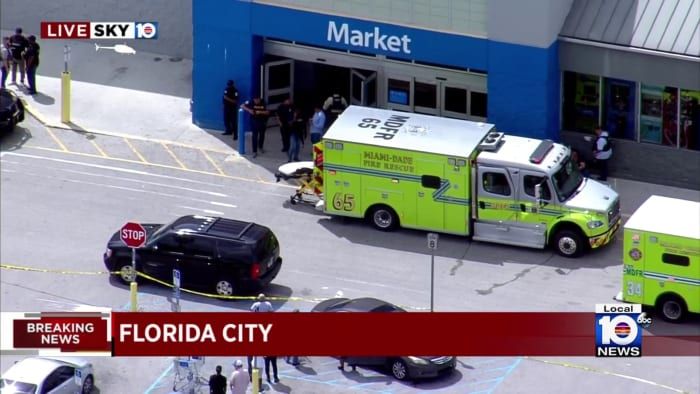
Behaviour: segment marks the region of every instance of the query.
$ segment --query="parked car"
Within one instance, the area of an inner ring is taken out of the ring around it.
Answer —
[[[84,359],[72,357],[30,357],[15,363],[3,374],[0,380],[0,391],[4,394],[72,394],[77,393],[88,394],[93,392],[94,386],[94,374],[92,364]],[[75,377],[78,369],[81,380],[80,385]]]
[[[147,234],[147,243],[136,251],[136,270],[163,281],[172,283],[174,269],[178,269],[181,275],[180,284],[182,288],[195,288],[225,296],[257,291],[271,282],[277,275],[281,268],[280,245],[274,233],[267,227],[254,223],[218,217],[198,216],[191,215],[181,217],[168,224],[144,224]],[[132,264],[131,250],[121,240],[118,231],[109,240],[103,259],[108,270],[116,272],[121,280],[128,283],[136,279]]]
[[[451,373],[456,367],[456,358],[451,356],[405,356],[403,357],[347,357],[346,362],[350,365],[377,366],[387,369],[398,380],[412,380],[423,378],[436,377],[443,373]],[[356,299],[340,298],[335,298],[323,301],[313,308],[311,312],[407,312],[400,307],[385,301],[374,298],[365,297]]]
[[[15,125],[23,121],[25,112],[23,103],[15,93],[8,89],[0,88],[0,131],[5,132],[10,132],[14,129]]]

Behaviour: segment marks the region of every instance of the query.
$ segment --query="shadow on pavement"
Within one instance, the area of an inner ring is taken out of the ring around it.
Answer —
[[[188,293],[181,290],[180,295],[180,302],[185,301],[200,304],[205,304],[228,309],[235,309],[242,312],[249,311],[252,304],[255,300],[252,298],[259,293],[253,292],[245,294],[240,294],[240,296],[249,297],[252,299],[238,300],[227,300]],[[172,305],[175,301],[172,289],[163,285],[156,283],[152,283],[146,280],[139,280],[138,293],[162,297],[163,302]],[[292,288],[285,286],[273,283],[262,290],[267,296],[273,298],[277,297],[284,298],[290,298],[293,294]],[[110,276],[109,282],[113,286],[129,291],[129,286],[125,284],[118,278],[114,276]],[[285,300],[269,300],[275,310],[281,309],[288,302]],[[207,293],[207,291],[201,291]]]
[[[434,256],[455,259],[457,265],[454,269],[458,269],[463,260],[477,261],[489,264],[500,265],[506,263],[516,263],[530,265],[534,264],[558,268],[561,275],[567,275],[573,270],[587,268],[604,268],[621,264],[621,245],[611,244],[597,250],[593,250],[576,259],[565,258],[558,255],[550,249],[535,249],[473,241],[469,237],[444,234],[440,234],[439,246]],[[391,232],[384,232],[376,230],[369,224],[362,220],[340,217],[328,217],[319,219],[318,223],[339,238],[347,239],[354,244],[378,247],[429,255],[426,238],[427,232],[423,231],[407,229],[401,229]]]
[[[32,135],[28,128],[18,125],[16,125],[13,131],[7,132],[0,136],[0,148],[4,151],[15,151],[20,149],[26,143],[32,138]]]
[[[375,384],[382,383],[388,386],[395,384],[399,384],[408,387],[414,388],[422,391],[437,390],[441,390],[458,383],[463,377],[462,373],[456,369],[448,373],[432,378],[413,380],[399,381],[390,376],[390,371],[382,367],[369,367],[361,366],[364,369],[382,374],[386,376],[379,376],[375,375],[367,376],[363,375],[360,369],[356,371],[342,371],[342,374],[348,379],[360,384]]]

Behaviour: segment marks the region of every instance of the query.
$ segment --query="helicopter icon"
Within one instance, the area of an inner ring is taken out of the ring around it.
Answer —
[[[114,46],[99,46],[96,42],[95,44],[95,48],[97,52],[101,49],[111,49],[118,53],[127,54],[136,54],[136,51],[132,48],[128,46],[125,44],[118,44]]]

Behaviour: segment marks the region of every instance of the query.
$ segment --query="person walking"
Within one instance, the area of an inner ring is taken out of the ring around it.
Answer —
[[[291,98],[286,98],[282,104],[280,104],[276,112],[278,122],[279,122],[282,141],[282,152],[288,152],[290,148],[291,130],[293,120],[294,116],[294,109]]]
[[[243,362],[240,360],[236,360],[233,365],[234,365],[234,371],[231,376],[229,386],[230,384],[231,394],[245,394],[249,385],[251,378],[248,372],[243,369]]]
[[[223,110],[225,130],[224,135],[232,135],[235,142],[238,138],[238,120],[237,113],[239,106],[239,93],[233,80],[228,80],[223,95]]]
[[[242,108],[252,115],[252,138],[253,158],[257,157],[257,152],[260,148],[261,153],[265,153],[264,147],[265,133],[266,131],[268,118],[270,114],[265,103],[261,97],[255,97],[252,102],[247,101],[243,104]]]
[[[266,300],[266,297],[264,293],[260,293],[257,297],[257,300],[251,305],[250,312],[275,312],[270,302]],[[249,379],[252,383],[253,362],[254,357],[252,356],[248,356],[248,367]]]
[[[210,394],[226,394],[227,385],[226,384],[226,377],[222,375],[222,368],[219,364],[216,368],[216,373],[210,376],[209,381]]]
[[[25,52],[26,72],[27,77],[28,81],[28,86],[29,94],[33,95],[37,93],[36,84],[36,72],[39,65],[40,45],[36,42],[36,38],[33,34],[28,37],[29,44]]]
[[[593,151],[594,156],[599,172],[599,180],[606,181],[608,174],[608,161],[612,155],[612,147],[609,138],[608,132],[603,130],[601,126],[596,126],[595,130],[596,138]]]
[[[19,68],[20,76],[20,83],[25,84],[26,75],[25,70],[25,66],[24,53],[29,44],[28,40],[24,37],[22,28],[18,27],[15,31],[15,35],[10,38],[10,51],[12,56],[11,63],[12,83],[17,85],[16,78],[17,71]]]
[[[10,49],[10,38],[6,36],[2,38],[2,43],[0,46],[0,88],[6,88],[6,83],[7,77],[9,73],[10,67],[10,60],[11,56]]]
[[[307,122],[300,108],[295,108],[291,126],[290,143],[290,148],[288,154],[288,162],[299,161],[299,153],[306,136],[306,130]]]
[[[310,122],[310,138],[312,145],[320,142],[324,129],[326,121],[325,113],[320,106],[316,106],[314,110],[314,114]]]
[[[291,365],[296,366],[300,365],[300,357],[298,356],[286,356],[285,359],[286,362]],[[300,312],[300,310],[299,309],[295,309],[291,312]]]
[[[274,381],[275,383],[279,383],[278,372],[277,360],[277,356],[266,356],[264,357],[265,363],[265,370],[267,378],[267,381],[271,383],[270,368],[270,366],[272,366]]]
[[[328,115],[327,119],[327,123],[324,125],[326,129],[332,125],[338,117],[348,106],[346,99],[338,93],[334,93],[324,102],[323,109]]]

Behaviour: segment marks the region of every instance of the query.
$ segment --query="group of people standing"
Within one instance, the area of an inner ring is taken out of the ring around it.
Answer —
[[[308,135],[312,144],[318,143],[325,131],[348,105],[345,99],[339,94],[333,94],[321,105],[316,105],[310,118],[289,96],[275,111],[270,110],[262,98],[258,96],[243,103],[240,108],[249,113],[251,117],[252,145],[253,157],[257,157],[258,151],[265,153],[264,145],[267,126],[270,117],[275,116],[279,124],[282,144],[281,151],[288,154],[288,162],[299,161],[299,155]],[[238,123],[239,93],[233,81],[229,80],[223,94],[225,135],[233,135],[234,142],[238,140]]]
[[[14,35],[10,37],[3,37],[2,44],[0,47],[0,88],[6,88],[7,77],[11,74],[11,83],[17,85],[17,73],[19,70],[19,84],[25,85],[28,89],[28,93],[32,95],[37,93],[36,84],[36,73],[39,63],[40,45],[36,42],[36,38],[33,34],[25,38],[22,28],[17,28]]]

